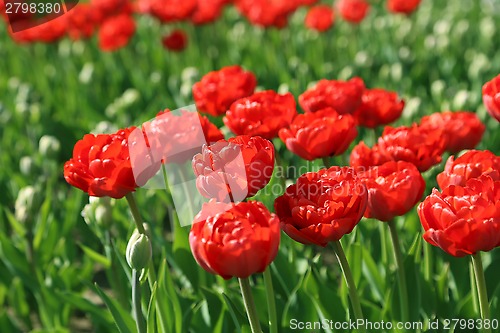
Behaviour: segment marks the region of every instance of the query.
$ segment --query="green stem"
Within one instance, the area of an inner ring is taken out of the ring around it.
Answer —
[[[330,159],[329,157],[323,157],[322,160],[325,167],[328,168],[331,166]]]
[[[401,312],[401,321],[409,321],[409,315],[408,298],[407,289],[406,278],[402,253],[396,227],[394,220],[390,220],[388,224],[394,249],[394,253],[397,267],[397,271],[399,284],[400,306]]]
[[[238,278],[239,282],[241,291],[247,314],[251,328],[252,333],[262,333],[262,329],[261,329],[254,301],[251,292],[251,288],[249,282],[249,278],[244,278],[246,279]]]
[[[424,277],[426,281],[430,281],[432,276],[433,276],[432,269],[433,264],[432,261],[432,245],[426,242],[425,241],[424,248],[424,260],[425,266]]]
[[[270,269],[270,265],[263,273],[264,277],[264,281],[266,289],[267,298],[267,302],[269,314],[269,325],[270,333],[278,333],[277,318],[276,308],[275,297],[271,274]]]
[[[134,315],[136,321],[136,325],[138,333],[147,333],[146,324],[142,310],[141,293],[139,277],[138,271],[134,268],[132,271],[132,303]]]
[[[137,203],[134,196],[132,192],[131,192],[126,195],[126,199],[127,201],[133,216],[134,221],[138,230],[140,234],[146,234],[145,227],[144,229],[143,221],[138,208]]]
[[[352,273],[340,241],[334,241],[333,244],[333,248],[343,273],[348,289],[349,295],[351,302],[354,314],[356,320],[360,320],[364,319],[360,302],[359,298]],[[364,328],[359,330],[362,332],[366,332]]]
[[[490,312],[488,300],[486,284],[481,256],[480,251],[472,256],[472,260],[474,268],[476,283],[479,299],[481,317],[483,320],[490,319]],[[483,329],[483,333],[490,333],[492,329]]]

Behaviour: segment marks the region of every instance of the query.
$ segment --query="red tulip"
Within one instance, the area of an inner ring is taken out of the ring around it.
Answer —
[[[387,4],[387,8],[392,12],[396,13],[400,13],[408,15],[415,11],[419,5],[421,1],[422,0],[388,0]]]
[[[136,28],[135,23],[133,19],[130,15],[126,14],[120,14],[120,15],[110,18],[104,21],[101,26],[99,30],[99,47],[104,51],[113,51],[123,47],[128,44],[128,43],[131,38],[135,33]]]
[[[169,34],[164,37],[163,36],[162,42],[163,46],[170,51],[179,52],[185,49],[187,45],[188,41],[188,38],[186,34],[183,30],[177,29],[175,30],[174,30]]]
[[[95,30],[97,26],[97,18],[93,8],[88,4],[82,3],[77,5],[65,14],[67,22],[67,32],[71,39],[76,40],[89,38],[93,35]]]
[[[478,178],[483,175],[488,175],[495,181],[500,180],[500,157],[489,151],[484,151],[470,150],[455,160],[454,156],[450,156],[446,164],[443,172],[437,175],[437,182],[442,190],[451,185],[465,186],[468,180],[474,178]]]
[[[422,118],[421,122],[421,126],[442,130],[444,135],[446,138],[446,146],[445,150],[451,153],[456,153],[466,149],[473,149],[478,145],[482,138],[485,128],[484,124],[482,123],[475,113],[462,111],[456,112],[446,111],[448,112],[436,113]]]
[[[310,29],[322,32],[329,30],[333,26],[335,17],[334,12],[332,7],[327,5],[317,5],[317,6],[310,8],[305,18],[305,26]]]
[[[271,1],[267,0],[235,0],[235,4],[239,12],[249,20],[252,24],[264,27],[269,27],[284,28],[288,23],[288,16],[294,12],[300,4],[289,0],[275,0]]]
[[[219,201],[228,202],[237,202],[253,196],[268,183],[273,173],[274,165],[274,147],[271,142],[260,137],[239,136],[227,140],[221,140],[209,146],[203,146],[202,153],[194,156],[192,163],[194,172],[197,177],[196,185],[200,193],[207,198],[215,198]]]
[[[313,113],[300,114],[296,117],[289,128],[280,129],[279,135],[280,139],[285,143],[288,149],[306,160],[311,160],[331,156],[336,156],[345,152],[351,143],[357,137],[357,131],[354,118],[349,114],[340,115],[330,107]]]
[[[141,6],[162,22],[165,23],[180,21],[184,20],[189,18],[191,14],[195,11],[197,4],[197,0],[141,0],[139,6]]]
[[[379,166],[375,166],[359,174],[368,191],[368,203],[364,216],[368,218],[374,218],[385,222],[389,222],[396,216],[402,216],[412,209],[421,198],[425,190],[425,182],[417,168],[412,164],[407,162],[401,161],[396,162],[390,161]]]
[[[198,111],[209,114],[213,116],[218,116],[224,114],[230,107],[232,103],[241,98],[249,96],[254,92],[257,82],[255,76],[250,72],[244,71],[240,66],[229,66],[217,71],[210,72],[206,75],[198,82],[193,85],[193,95]]]
[[[320,80],[316,85],[299,96],[299,105],[307,112],[314,112],[331,106],[334,109],[340,114],[345,114],[354,112],[359,107],[365,86],[361,78],[356,77],[348,81]]]
[[[141,130],[133,127],[121,130],[113,134],[94,135],[88,134],[75,144],[72,158],[64,164],[64,177],[69,184],[82,190],[92,196],[100,197],[107,196],[118,199],[133,191],[138,187],[144,185],[159,169],[160,164],[155,162],[150,153]]]
[[[197,6],[195,10],[191,15],[191,20],[194,24],[199,25],[211,23],[218,19],[224,6],[227,1],[225,0],[197,0]]]
[[[483,100],[485,106],[487,110],[496,120],[500,122],[500,74],[490,81],[484,84],[482,88]]]
[[[161,160],[167,163],[173,163],[182,164],[193,158],[193,156],[201,152],[203,145],[214,143],[225,138],[220,130],[205,117],[200,115],[196,112],[192,112],[185,110],[180,110],[180,112],[171,112],[168,109],[160,113],[151,121],[143,124],[143,129],[152,148],[153,153],[156,160]]]
[[[277,198],[274,205],[276,213],[280,219],[282,230],[295,240],[304,244],[314,244],[325,247],[329,242],[337,241],[344,235],[350,233],[360,220],[366,208],[367,200],[367,192],[365,187],[356,176],[354,169],[346,167],[333,167],[327,170],[323,169],[316,173],[307,173],[299,177],[296,184],[289,186],[283,195]]]
[[[387,126],[384,131],[378,142],[371,150],[361,143],[352,150],[350,162],[351,166],[358,167],[360,166],[367,167],[375,165],[379,165],[388,161],[404,161],[412,163],[422,172],[427,170],[434,165],[440,163],[442,159],[441,155],[443,154],[446,141],[441,131],[415,125],[408,127],[403,127],[394,128]]]
[[[349,22],[354,23],[359,23],[365,18],[368,13],[370,8],[370,4],[364,0],[340,0],[338,3],[338,9],[343,19]]]
[[[271,90],[256,93],[248,97],[240,99],[233,103],[224,118],[224,122],[229,129],[237,135],[261,136],[267,139],[271,139],[278,136],[278,131],[284,127],[288,127],[297,113],[295,100],[292,94],[288,93],[281,95]]]
[[[496,247],[500,246],[500,181],[494,181],[491,177],[484,175],[479,178],[470,179],[465,186],[452,185],[444,189],[442,193],[435,189],[419,206],[418,213],[425,232],[423,236],[426,241],[432,245],[439,247],[452,256],[459,257],[475,254],[479,251],[489,251]]]
[[[355,110],[354,115],[359,125],[370,128],[374,128],[381,125],[386,125],[395,121],[401,116],[405,103],[398,97],[397,93],[388,91],[381,89],[366,89],[363,94],[361,105]]]
[[[212,201],[204,205],[201,211],[196,217],[189,236],[189,242],[194,257],[200,266],[209,273],[220,275],[225,279],[229,279],[233,277],[246,278],[255,273],[262,273],[277,255],[280,239],[280,232],[279,221],[275,214],[270,213],[262,203],[254,201],[242,202],[235,204],[225,204]]]

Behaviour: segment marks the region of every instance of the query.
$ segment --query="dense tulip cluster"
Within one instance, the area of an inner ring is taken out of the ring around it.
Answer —
[[[65,14],[60,13],[47,15],[41,18],[29,13],[14,13],[7,16],[5,4],[13,3],[13,0],[0,0],[0,14],[11,27],[10,35],[18,43],[31,43],[35,42],[50,43],[55,42],[67,36],[73,40],[88,39],[97,33],[100,48],[104,51],[114,51],[127,45],[136,32],[135,18],[139,15],[150,15],[163,24],[171,24],[183,21],[191,22],[194,26],[212,23],[219,19],[227,5],[232,4],[251,24],[267,28],[283,28],[288,25],[289,17],[301,7],[314,5],[317,0],[150,0],[92,0],[87,3],[77,3]],[[310,8],[305,20],[305,27],[322,32],[329,30],[333,25],[335,20],[334,5],[318,5]],[[370,6],[366,0],[340,0],[336,6],[342,18],[353,24],[359,24],[368,14]],[[187,36],[184,31],[176,29],[160,41],[166,48],[175,52],[182,51],[187,45]],[[409,14],[414,11],[421,0],[387,0],[387,6],[390,12]]]

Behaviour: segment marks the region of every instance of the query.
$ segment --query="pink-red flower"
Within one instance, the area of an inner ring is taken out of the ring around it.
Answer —
[[[235,65],[222,68],[221,70],[211,72],[207,74],[198,82],[193,85],[193,95],[198,111],[209,114],[213,116],[218,116],[224,114],[230,107],[232,103],[241,98],[249,96],[254,93],[255,88],[257,84],[256,78],[254,74],[248,71],[244,71],[240,66]]]
[[[368,203],[364,216],[368,218],[374,218],[386,222],[391,221],[394,217],[403,215],[410,211],[420,200],[425,190],[425,182],[417,168],[411,163],[400,161],[391,161],[378,166],[370,167],[369,169],[359,173],[360,177],[368,190]]]
[[[178,52],[183,51],[186,47],[188,42],[188,38],[186,34],[183,30],[177,29],[175,29],[169,34],[164,37],[163,36],[162,42],[163,46],[167,49],[171,51]]]
[[[387,7],[391,12],[398,13],[406,14],[406,15],[410,14],[417,9],[421,1],[422,0],[387,0]]]
[[[337,241],[344,235],[350,233],[362,217],[366,208],[368,195],[365,187],[357,177],[354,169],[345,167],[333,167],[328,170],[324,169],[314,173],[307,173],[299,177],[296,184],[290,185],[282,196],[278,197],[275,201],[275,210],[280,220],[282,230],[293,239],[304,244],[314,244],[325,247],[329,242]]]
[[[500,74],[488,82],[484,84],[482,88],[483,100],[485,106],[490,115],[500,122]]]
[[[422,117],[421,126],[441,130],[446,138],[446,145],[445,150],[451,153],[456,153],[462,150],[475,148],[481,140],[486,127],[480,120],[475,113],[471,112],[461,111],[455,112],[448,111],[440,113],[435,113],[429,116]]]
[[[118,199],[133,191],[138,187],[143,185],[158,171],[160,164],[154,161],[141,130],[132,127],[127,129],[120,130],[113,134],[106,134],[96,135],[88,134],[75,144],[72,158],[64,164],[64,177],[69,184],[78,188],[92,196],[100,197],[107,196]]]
[[[127,14],[121,14],[105,20],[100,27],[99,32],[99,47],[104,51],[113,51],[123,47],[127,45],[129,41],[135,33],[136,27],[135,22],[131,16]]]
[[[325,157],[339,155],[346,151],[350,144],[357,137],[357,131],[354,118],[350,114],[339,115],[333,108],[327,108],[313,113],[299,114],[293,121],[289,128],[280,129],[279,135],[280,139],[285,143],[288,149],[306,160],[312,160]]]
[[[354,115],[359,125],[370,128],[374,128],[381,125],[386,125],[395,121],[401,116],[405,104],[403,100],[398,97],[397,93],[381,89],[367,89],[363,92],[361,105],[355,110]]]
[[[427,170],[434,165],[441,162],[446,142],[444,137],[442,131],[414,125],[410,127],[403,126],[395,128],[387,126],[375,146],[370,149],[362,142],[355,147],[352,152],[350,162],[351,166],[357,167],[361,166],[366,167],[383,164],[388,161],[404,161],[412,163],[422,172]]]
[[[456,159],[451,155],[446,163],[444,171],[437,175],[437,182],[442,190],[451,185],[465,186],[468,180],[474,178],[478,178],[483,175],[488,175],[495,181],[500,180],[500,157],[489,151],[485,151],[471,150]]]
[[[154,156],[156,160],[161,160],[165,163],[173,163],[182,164],[192,159],[194,155],[200,153],[203,145],[214,143],[224,138],[220,130],[205,117],[197,113],[184,110],[177,112],[172,112],[168,109],[160,113],[151,121],[143,124],[143,129],[150,145]]]
[[[224,122],[229,129],[237,135],[261,136],[267,139],[271,139],[278,136],[279,130],[285,127],[288,127],[297,113],[295,99],[291,93],[279,94],[271,90],[256,93],[248,97],[240,99],[233,103],[224,118]]]
[[[221,140],[209,146],[204,146],[201,153],[194,156],[192,163],[193,171],[197,177],[196,185],[200,193],[207,198],[213,198],[223,202],[236,202],[255,195],[258,191],[266,186],[273,174],[275,153],[271,142],[260,137],[240,136],[225,140]]]
[[[334,22],[335,14],[332,7],[327,5],[318,5],[309,9],[309,10],[305,18],[305,26],[310,29],[322,32],[329,30],[333,26]]]
[[[280,239],[280,226],[278,218],[274,214],[270,213],[262,203],[254,201],[242,202],[235,204],[225,204],[212,201],[203,206],[202,210],[196,217],[189,236],[189,242],[194,257],[200,266],[208,272],[219,275],[228,280],[233,277],[246,278],[255,273],[262,273],[277,255]]]
[[[365,18],[368,13],[370,8],[370,4],[364,0],[340,0],[337,5],[339,12],[343,19],[349,22],[354,23],[359,23]]]
[[[450,185],[441,192],[436,189],[419,205],[418,212],[422,226],[425,231],[423,237],[430,244],[439,247],[452,256],[459,257],[475,254],[480,251],[489,251],[500,245],[500,181],[495,181],[486,174],[478,178],[470,179],[465,187],[457,185]]]
[[[320,80],[316,85],[299,96],[299,103],[303,110],[307,112],[314,112],[329,107],[333,108],[340,114],[345,114],[354,112],[359,107],[365,87],[363,80],[361,78],[355,77],[348,81],[326,80]]]

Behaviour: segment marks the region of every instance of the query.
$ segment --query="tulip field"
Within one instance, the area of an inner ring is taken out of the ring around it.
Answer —
[[[325,332],[500,332],[500,1],[494,0],[181,0],[109,0],[33,2],[29,0],[0,0],[0,332],[232,333]]]

